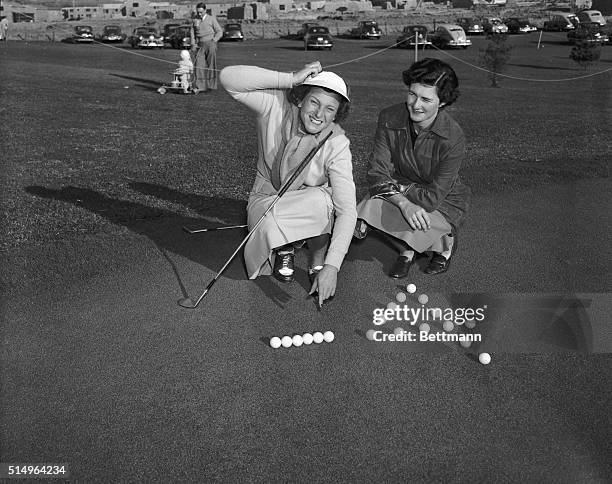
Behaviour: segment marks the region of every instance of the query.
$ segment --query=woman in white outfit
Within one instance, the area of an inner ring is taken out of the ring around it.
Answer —
[[[319,305],[336,293],[337,274],[348,249],[356,222],[356,203],[349,141],[338,124],[348,113],[350,102],[347,85],[337,74],[323,71],[319,62],[314,62],[293,73],[283,73],[251,66],[233,66],[223,69],[220,74],[221,83],[231,96],[254,111],[257,116],[258,146],[257,174],[247,205],[249,228],[254,226],[275,198],[284,183],[313,148],[331,132],[331,136],[322,146],[301,174],[268,214],[245,246],[245,259],[249,278],[272,274],[282,282],[292,282],[294,270],[294,247],[306,242],[310,253],[309,274],[312,284],[310,294],[317,293]]]

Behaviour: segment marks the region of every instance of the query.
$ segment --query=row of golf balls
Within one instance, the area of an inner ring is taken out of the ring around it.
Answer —
[[[302,335],[284,336],[282,338],[276,337],[272,337],[269,343],[271,347],[276,349],[281,347],[288,348],[292,346],[299,347],[303,344],[308,345],[312,344],[313,342],[318,344],[324,342],[331,343],[335,338],[333,331],[325,331],[324,333],[316,332],[312,334],[306,333]]]

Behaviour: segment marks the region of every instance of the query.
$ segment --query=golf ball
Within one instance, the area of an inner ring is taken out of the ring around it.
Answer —
[[[323,334],[320,332],[315,332],[313,335],[313,341],[318,344],[323,342],[324,340]]]
[[[427,295],[425,294],[421,294],[420,296],[419,294],[418,301],[419,303],[424,305],[425,303],[426,305],[429,299]]]
[[[280,347],[281,345],[281,339],[278,337],[272,337],[269,343],[272,348],[276,349]]]
[[[471,329],[475,328],[476,325],[474,321],[467,321],[466,320],[465,325],[468,329]]]
[[[335,337],[333,332],[331,331],[326,331],[323,335],[324,341],[328,343],[330,343],[334,341]]]
[[[452,321],[444,321],[443,325],[443,329],[448,332],[453,331],[454,327],[454,325]]]
[[[468,340],[462,340],[464,341],[460,341],[460,345],[464,348],[469,348],[471,346],[472,342]]]
[[[374,339],[375,330],[373,329],[369,329],[371,330],[366,331],[366,338],[371,341]]]
[[[395,310],[395,309],[400,306],[395,302],[392,301],[387,304],[387,309]]]
[[[484,365],[488,365],[491,361],[491,357],[490,354],[486,353],[480,353],[478,358],[480,363]]]
[[[289,348],[292,344],[292,338],[289,336],[283,336],[282,340],[281,338],[281,343],[284,348]]]
[[[404,329],[400,327],[398,327],[394,329],[394,334],[397,335],[402,334],[404,331]]]
[[[401,292],[398,292],[396,295],[396,300],[398,303],[402,303],[406,301],[407,297],[405,293]]]
[[[407,292],[411,294],[413,294],[416,292],[417,288],[415,284],[408,284],[406,288]]]
[[[309,345],[313,343],[313,335],[309,333],[305,333],[302,337],[304,345]]]
[[[303,343],[303,339],[301,335],[294,335],[292,338],[292,344],[296,347],[298,347],[302,345]]]
[[[430,325],[427,323],[421,323],[419,326],[419,330],[423,332],[427,332],[427,334],[430,330]]]
[[[463,320],[457,320],[459,321],[454,321],[454,324],[460,326],[458,325],[463,325],[465,321]]]

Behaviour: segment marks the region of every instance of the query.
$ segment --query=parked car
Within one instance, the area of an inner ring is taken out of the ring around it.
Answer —
[[[575,44],[580,41],[584,41],[588,43],[602,44],[606,44],[610,42],[610,38],[603,30],[601,25],[597,22],[581,22],[578,27],[568,33],[567,37],[569,44]]]
[[[428,37],[429,37],[429,32],[427,27],[423,25],[412,25],[404,27],[402,34],[396,39],[396,48],[414,48],[416,44],[420,47],[425,48],[431,46],[432,44]]]
[[[316,27],[321,26],[317,23],[312,23],[308,22],[310,23],[303,23],[301,27],[298,31],[295,37],[298,40],[303,40],[305,35],[311,27]]]
[[[170,43],[170,38],[177,28],[178,28],[182,25],[174,23],[169,23],[171,24],[166,24],[163,28],[162,33],[163,39],[165,43]]]
[[[601,25],[606,25],[606,19],[603,17],[601,12],[597,10],[585,10],[578,12],[577,17],[580,23],[589,22],[595,22]]]
[[[90,43],[94,41],[94,36],[93,31],[91,26],[78,25],[74,27],[74,33],[72,37],[72,42],[83,43]]]
[[[187,25],[183,25],[176,28],[170,36],[168,42],[172,48],[177,49],[189,49],[191,46],[191,38],[190,33],[191,27]]]
[[[504,21],[508,29],[508,33],[513,34],[529,33],[537,31],[537,27],[533,26],[527,19],[515,18],[509,18]]]
[[[134,48],[164,48],[164,43],[163,38],[158,31],[158,30],[152,27],[138,27],[133,30],[132,35],[128,39],[128,43]]]
[[[244,41],[244,35],[242,31],[241,24],[237,23],[229,23],[224,26],[223,30],[223,34],[220,40],[225,41],[237,41],[241,42]]]
[[[381,39],[382,31],[379,27],[376,21],[359,21],[357,27],[351,29],[349,33],[350,37],[361,39]]]
[[[438,24],[436,30],[431,34],[430,39],[433,45],[441,49],[459,47],[465,49],[473,43],[468,39],[463,28],[455,24]]]
[[[500,18],[496,17],[488,17],[483,19],[483,26],[485,33],[489,34],[504,33],[508,33],[508,27],[504,24]]]
[[[574,13],[558,12],[560,13],[553,14],[550,20],[545,21],[543,25],[543,31],[566,31],[575,29],[579,22],[577,17]]]
[[[311,27],[307,32],[304,37],[304,46],[305,50],[311,49],[326,49],[331,50],[333,46],[333,39],[327,27],[318,26],[314,27]]]
[[[479,35],[484,34],[484,28],[481,21],[479,19],[468,17],[458,18],[456,23],[463,28],[467,35]]]
[[[122,33],[122,31],[120,27],[116,25],[108,25],[103,27],[103,31],[99,37],[99,41],[105,43],[120,43],[126,40],[126,35]]]

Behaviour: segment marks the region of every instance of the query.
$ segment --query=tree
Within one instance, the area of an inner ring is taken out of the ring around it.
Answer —
[[[593,63],[600,59],[601,53],[601,46],[599,43],[590,41],[588,38],[580,38],[576,37],[575,43],[570,52],[569,57],[581,66],[585,70]]]
[[[499,87],[498,80],[498,74],[502,72],[511,56],[512,46],[507,45],[508,34],[491,33],[487,35],[488,44],[487,44],[486,48],[480,50],[480,64],[488,70],[488,74],[491,81],[491,87]]]

